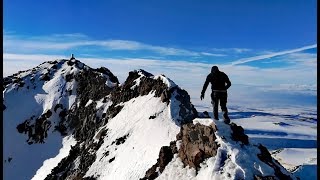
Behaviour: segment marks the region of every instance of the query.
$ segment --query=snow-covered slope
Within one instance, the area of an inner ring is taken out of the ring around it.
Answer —
[[[190,102],[190,98],[186,91],[181,89],[169,79],[163,75],[155,76],[143,70],[136,70],[129,73],[127,80],[107,97],[96,101],[89,100],[84,106],[79,105],[78,109],[82,111],[87,111],[86,117],[101,111],[101,125],[93,134],[86,132],[85,138],[76,129],[75,136],[83,138],[76,146],[74,151],[72,151],[48,177],[48,179],[54,179],[58,177],[67,178],[83,177],[105,179],[138,179],[144,177],[145,173],[157,160],[159,149],[173,141],[180,129],[180,125],[184,123],[191,122],[198,114]],[[68,116],[78,115],[77,109]],[[82,125],[85,129],[87,125]]]
[[[164,75],[154,75],[143,70],[130,71],[125,82],[120,85],[116,77],[106,68],[93,69],[76,60],[60,60],[53,62],[46,62],[34,69],[19,73],[4,79],[4,159],[4,179],[131,179],[239,179],[280,178],[295,179],[278,162],[274,160],[264,146],[252,143],[244,133],[242,128],[234,124],[226,124],[210,119],[208,115],[202,113],[198,113],[190,101],[188,93]]]
[[[63,121],[67,113],[78,97],[78,82],[82,74],[86,72],[91,72],[98,76],[106,82],[110,90],[117,85],[118,81],[109,70],[101,71],[101,69],[93,69],[76,60],[57,60],[55,61],[45,62],[32,69],[20,72],[4,78],[3,89],[3,100],[4,109],[3,113],[4,147],[3,151],[4,163],[4,179],[30,179],[41,166],[45,160],[54,157],[62,146],[62,135],[70,135],[70,131],[66,128],[67,126]],[[69,145],[74,145],[74,142]]]

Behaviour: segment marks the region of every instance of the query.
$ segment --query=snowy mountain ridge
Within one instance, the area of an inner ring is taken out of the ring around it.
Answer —
[[[59,60],[46,62],[32,69],[3,78],[4,136],[4,172],[4,179],[296,179],[274,159],[263,145],[251,144],[242,127],[232,123],[227,125],[219,121],[214,121],[205,113],[198,113],[190,101],[189,94],[164,75],[155,76],[143,70],[130,71],[125,83],[120,84],[116,76],[108,69],[103,67],[95,69],[89,67],[77,60]]]

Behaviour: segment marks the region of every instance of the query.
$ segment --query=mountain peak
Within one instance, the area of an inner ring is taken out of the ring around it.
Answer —
[[[32,69],[16,73],[3,79],[4,97],[4,158],[10,158],[10,162],[4,163],[5,179],[74,179],[78,178],[105,179],[169,179],[203,179],[215,177],[222,179],[234,178],[235,179],[292,178],[270,155],[262,145],[255,145],[250,143],[250,139],[244,133],[243,128],[234,124],[229,125],[207,118],[199,118],[198,113],[191,102],[189,94],[164,75],[154,75],[142,69],[130,71],[124,83],[120,84],[117,78],[108,68],[104,67],[94,69],[75,59],[62,59],[45,62]]]

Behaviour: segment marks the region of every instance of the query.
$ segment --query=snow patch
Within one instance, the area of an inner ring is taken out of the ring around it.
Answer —
[[[86,103],[85,107],[89,106],[93,101],[94,100],[88,99],[90,100]]]

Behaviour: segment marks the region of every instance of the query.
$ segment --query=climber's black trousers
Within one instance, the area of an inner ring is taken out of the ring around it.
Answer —
[[[222,110],[224,119],[229,119],[228,115],[228,111],[226,106],[227,102],[227,92],[214,92],[214,90],[211,94],[212,103],[213,107],[213,111],[214,119],[218,120],[218,107],[220,102],[221,110]]]

